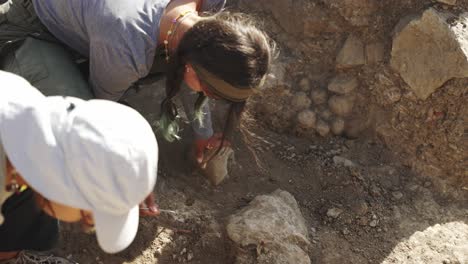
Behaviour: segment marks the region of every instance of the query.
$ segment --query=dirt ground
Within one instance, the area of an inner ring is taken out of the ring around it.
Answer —
[[[434,186],[430,179],[419,178],[376,138],[368,137],[364,139],[348,140],[340,137],[328,138],[303,139],[274,133],[250,117],[244,122],[249,132],[249,139],[259,161],[259,165],[238,135],[235,139],[235,161],[231,167],[231,177],[221,186],[213,189],[199,173],[194,173],[186,155],[189,144],[185,142],[168,143],[160,142],[161,151],[159,176],[155,192],[161,209],[175,210],[175,213],[164,213],[158,218],[142,218],[136,240],[128,249],[116,255],[107,255],[100,251],[94,236],[84,234],[72,226],[63,225],[63,242],[57,252],[64,256],[68,256],[82,263],[235,263],[235,251],[225,233],[224,224],[227,217],[247,205],[256,195],[269,193],[279,188],[287,191],[294,195],[309,226],[312,244],[309,254],[313,263],[382,263],[398,245],[417,233],[437,224],[457,222],[461,224],[460,233],[465,232],[468,224],[468,202],[461,200],[452,200],[440,197],[433,190]],[[148,119],[155,120],[154,107],[151,97],[158,97],[162,90],[147,89],[134,97],[130,102],[140,102],[139,107]],[[348,167],[333,160],[336,155],[351,160],[354,166]],[[327,211],[332,208],[342,209],[342,213],[336,218],[327,216]],[[184,138],[191,138],[188,128]],[[406,247],[400,256],[412,248]]]
[[[306,76],[314,87],[325,89],[331,78],[345,71],[335,68],[335,57],[347,36],[352,33],[358,36],[366,43],[381,43],[385,49],[383,63],[345,70],[347,74],[355,75],[360,84],[356,92],[357,102],[352,116],[370,128],[360,131],[359,137],[326,136],[300,133],[294,123],[296,112],[290,113],[283,110],[290,107],[290,101],[276,101],[277,93],[267,94],[256,101],[243,124],[248,130],[248,141],[255,155],[246,146],[244,139],[239,134],[234,138],[235,158],[230,168],[230,178],[219,187],[212,188],[201,174],[195,172],[188,157],[191,134],[187,126],[182,141],[170,144],[160,140],[160,169],[155,193],[161,208],[174,211],[163,213],[159,218],[142,218],[136,240],[128,249],[116,255],[106,255],[99,248],[93,235],[82,234],[75,226],[63,225],[62,242],[56,252],[84,263],[173,263],[226,264],[235,263],[236,250],[228,238],[224,227],[227,217],[244,207],[256,196],[280,189],[290,192],[296,199],[309,228],[309,235],[312,245],[308,252],[313,263],[333,264],[350,263],[424,263],[467,264],[450,257],[451,249],[459,247],[459,252],[468,252],[468,191],[462,188],[466,178],[464,142],[466,133],[465,123],[467,107],[466,100],[468,83],[467,79],[451,80],[426,101],[415,100],[405,92],[409,90],[388,65],[392,42],[392,31],[400,18],[432,6],[441,9],[468,10],[468,0],[459,0],[455,8],[420,0],[376,1],[366,0],[343,0],[343,3],[355,3],[362,8],[346,10],[335,0],[274,0],[243,1],[245,6],[240,9],[257,14],[264,19],[270,34],[277,40],[282,52],[277,63],[287,64],[283,84],[275,86],[295,95],[301,89],[297,82]],[[157,99],[163,98],[164,88],[159,84],[130,97],[129,101],[152,123],[157,120]],[[401,100],[389,103],[385,93],[388,87],[397,87],[401,94]],[[446,177],[452,187],[442,186],[437,177]],[[449,230],[454,233],[449,235],[435,232],[435,227]],[[444,113],[444,118],[431,120],[431,114]],[[363,12],[370,20],[361,22],[359,12]],[[262,110],[258,105],[272,108]],[[427,256],[422,253],[432,252]]]

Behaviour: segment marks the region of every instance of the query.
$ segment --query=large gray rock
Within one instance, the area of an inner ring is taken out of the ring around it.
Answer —
[[[306,252],[310,244],[306,225],[297,203],[292,195],[285,191],[277,190],[269,195],[260,195],[253,200],[250,205],[228,219],[227,229],[227,233],[230,239],[235,242],[238,246],[243,247],[250,245],[256,245],[258,255],[255,263],[264,264],[307,264],[311,263],[309,257]],[[244,263],[240,260],[247,259],[241,254],[238,258],[237,263]]]
[[[463,78],[468,77],[468,28],[464,25],[468,24],[468,13],[461,14],[459,18],[455,18],[454,15],[446,12],[440,12],[430,7],[419,17],[413,19],[408,22],[408,18],[402,20],[396,28],[396,32],[394,37],[392,50],[391,65],[401,76],[419,98],[423,100],[427,98],[447,81],[453,78]]]

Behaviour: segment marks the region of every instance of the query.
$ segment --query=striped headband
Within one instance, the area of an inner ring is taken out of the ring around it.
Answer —
[[[254,92],[254,88],[248,87],[237,87],[230,84],[220,79],[216,76],[208,71],[204,68],[198,65],[191,65],[197,74],[200,80],[208,86],[210,92],[211,92],[215,95],[223,98],[233,102],[242,102],[249,98]]]

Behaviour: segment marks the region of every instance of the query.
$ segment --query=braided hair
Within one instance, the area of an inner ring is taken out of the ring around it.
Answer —
[[[233,14],[226,11],[212,16],[203,18],[184,34],[174,54],[171,55],[171,61],[166,76],[166,96],[161,105],[161,118],[159,122],[159,129],[165,139],[171,141],[178,138],[179,126],[177,122],[178,114],[173,99],[180,91],[185,71],[185,64],[197,65],[201,66],[213,75],[234,87],[241,89],[259,87],[264,79],[269,69],[272,58],[273,45],[265,33],[257,28],[251,19],[242,14]],[[245,101],[232,101],[224,99],[230,103],[228,114],[224,130],[223,137],[231,130],[236,120],[240,117],[245,105]],[[208,100],[201,91],[195,103],[195,119],[201,122],[203,114],[201,108]]]

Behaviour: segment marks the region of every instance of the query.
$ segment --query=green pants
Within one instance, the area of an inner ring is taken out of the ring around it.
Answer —
[[[94,97],[88,83],[79,69],[69,51],[49,34],[36,15],[31,0],[10,0],[0,6],[0,51],[2,51],[0,58],[0,69],[6,71],[14,73],[21,76],[27,80],[44,94],[48,96],[52,95],[71,96],[81,98],[86,100]]]

